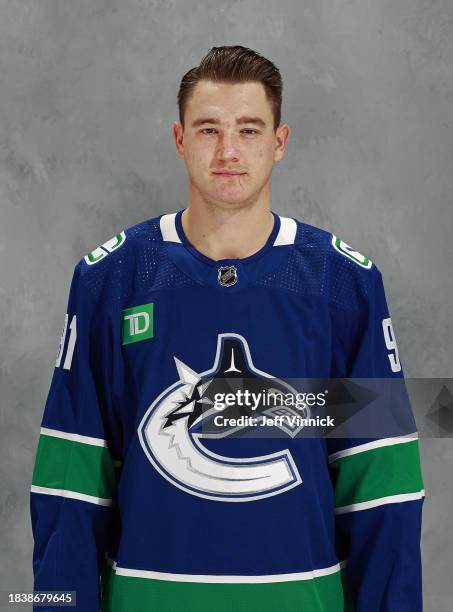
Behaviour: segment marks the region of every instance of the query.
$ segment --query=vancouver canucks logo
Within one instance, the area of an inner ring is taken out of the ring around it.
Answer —
[[[201,373],[195,371],[174,356],[179,379],[158,396],[145,414],[138,429],[141,445],[149,460],[158,472],[175,486],[195,496],[220,501],[243,502],[261,499],[282,493],[300,484],[302,480],[289,449],[259,456],[235,457],[220,455],[211,451],[200,441],[205,437],[222,437],[222,434],[203,435],[200,430],[206,431],[217,415],[237,414],[237,406],[226,406],[220,413],[212,399],[220,392],[226,393],[233,388],[243,387],[245,380],[249,391],[267,389],[286,393],[295,391],[290,385],[254,367],[247,342],[240,334],[224,333],[218,336],[217,351],[213,367]],[[275,412],[275,408],[257,410],[258,414]]]

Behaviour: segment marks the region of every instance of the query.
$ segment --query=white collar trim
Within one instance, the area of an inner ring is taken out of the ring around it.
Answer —
[[[297,224],[294,218],[284,217],[279,215],[280,221],[280,228],[272,246],[278,246],[294,244],[297,230]],[[162,234],[163,240],[172,242],[181,243],[181,241],[176,230],[175,218],[177,213],[176,212],[162,215],[160,219],[160,229]]]
[[[162,215],[160,219],[160,228],[162,235],[164,241],[169,241],[174,242],[181,243],[181,241],[176,230],[175,218],[177,213],[171,213]]]
[[[294,244],[297,230],[297,224],[294,218],[284,217],[280,216],[280,228],[278,233],[272,246],[276,246],[289,245]]]

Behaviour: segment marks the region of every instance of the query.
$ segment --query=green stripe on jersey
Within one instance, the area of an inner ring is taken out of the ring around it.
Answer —
[[[335,507],[341,507],[394,495],[420,492],[423,488],[423,484],[420,463],[418,439],[409,442],[376,448],[336,459],[329,466],[335,489]]]
[[[89,444],[41,434],[39,440],[32,482],[32,485],[54,489],[63,489],[101,498],[112,499],[116,487],[115,480],[115,473],[110,453],[106,447]]]
[[[181,582],[123,576],[117,574],[111,568],[106,570],[103,580],[101,612],[142,612],[146,610],[164,612],[297,612],[304,610],[311,612],[353,612],[353,608],[348,594],[345,575],[343,570],[324,576],[306,580],[265,583],[215,583]]]

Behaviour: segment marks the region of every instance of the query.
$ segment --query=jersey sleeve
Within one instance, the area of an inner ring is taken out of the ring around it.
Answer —
[[[115,468],[109,441],[112,436],[112,415],[105,383],[107,365],[103,356],[103,327],[93,295],[83,284],[82,261],[76,266],[71,283],[67,313],[59,350],[43,415],[35,459],[30,498],[31,523],[34,540],[33,559],[34,591],[76,591],[77,610],[87,612],[99,612],[100,576],[107,550],[116,490]],[[34,608],[40,612],[54,610],[54,606]]]
[[[422,606],[421,552],[420,547],[422,512],[424,491],[420,461],[418,435],[415,431],[407,436],[384,438],[343,438],[327,440],[328,464],[334,488],[337,547],[340,558],[345,561],[347,578],[356,612],[421,612]],[[354,333],[350,341],[343,336],[341,348],[349,347],[344,370],[345,378],[400,378],[405,391],[404,376],[388,309],[381,273],[373,263],[369,293],[362,313],[356,315],[356,324],[348,326]],[[349,328],[344,319],[343,334]],[[413,417],[410,403],[408,409]]]

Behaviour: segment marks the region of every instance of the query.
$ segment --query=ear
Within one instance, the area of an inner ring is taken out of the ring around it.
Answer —
[[[284,157],[287,142],[289,138],[291,131],[287,123],[281,125],[277,128],[275,137],[276,143],[274,153],[274,161],[281,161]]]
[[[184,159],[184,154],[183,133],[184,131],[182,125],[179,121],[174,121],[172,125],[172,134],[175,142],[176,150],[177,154],[180,159]]]

